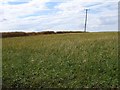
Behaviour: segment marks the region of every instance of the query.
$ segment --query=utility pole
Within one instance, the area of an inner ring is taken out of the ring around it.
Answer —
[[[85,9],[86,13],[85,19],[85,23],[84,32],[86,32],[87,28],[87,13],[89,9]]]

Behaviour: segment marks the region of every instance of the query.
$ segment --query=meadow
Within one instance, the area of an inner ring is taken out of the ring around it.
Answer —
[[[3,88],[94,88],[102,88],[106,87],[111,88],[120,86],[118,84],[118,33],[116,32],[108,32],[104,33],[102,32],[100,33],[77,33],[61,34],[29,36],[25,37],[3,38],[2,41],[2,67],[3,71],[2,74],[3,84]]]

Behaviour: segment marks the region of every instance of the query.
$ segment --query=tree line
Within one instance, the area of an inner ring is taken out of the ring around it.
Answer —
[[[38,35],[51,34],[58,34],[71,33],[84,33],[81,31],[56,31],[58,32],[50,31],[44,31],[42,32],[4,32],[0,33],[0,37],[4,38],[11,37],[15,37],[28,36]]]

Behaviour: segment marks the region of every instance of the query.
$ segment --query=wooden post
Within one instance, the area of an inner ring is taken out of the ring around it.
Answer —
[[[87,30],[87,13],[88,9],[85,9],[86,13],[85,19],[85,23],[84,32],[88,31]]]

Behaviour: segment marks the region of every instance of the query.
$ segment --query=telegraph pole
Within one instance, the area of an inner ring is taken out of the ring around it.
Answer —
[[[86,32],[87,28],[87,13],[89,9],[85,9],[86,13],[85,19],[85,23],[84,32]]]

